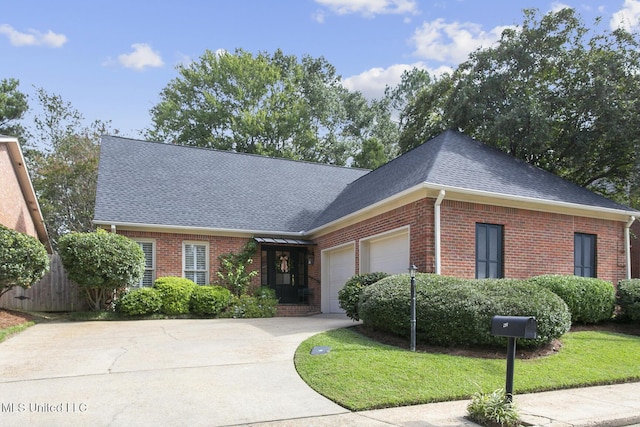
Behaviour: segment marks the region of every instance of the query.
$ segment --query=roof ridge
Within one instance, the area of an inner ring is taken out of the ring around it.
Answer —
[[[228,150],[224,150],[215,148],[194,146],[168,143],[160,141],[154,141],[143,139],[132,138],[114,135],[106,135],[102,135],[101,138],[123,139],[141,143],[157,144],[163,146],[182,147],[180,148],[202,150],[210,152],[214,152],[232,155],[249,156],[264,159],[269,159],[277,161],[283,161],[330,167],[345,169],[365,171],[370,171],[370,169],[353,167],[344,165],[336,165],[305,160],[301,160],[282,157],[275,157],[262,154],[241,152]]]

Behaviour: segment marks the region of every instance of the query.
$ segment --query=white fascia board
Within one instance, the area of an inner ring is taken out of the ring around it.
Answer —
[[[607,208],[567,202],[562,202],[523,196],[516,196],[479,190],[474,190],[457,187],[443,185],[439,185],[426,182],[422,184],[424,188],[434,190],[445,190],[448,196],[450,192],[462,194],[479,196],[488,198],[499,199],[524,203],[529,203],[566,209],[581,210],[596,213],[608,214],[624,216],[626,221],[629,216],[639,217],[640,212],[631,209],[627,210]]]
[[[115,225],[116,229],[121,228],[131,230],[169,232],[175,231],[187,234],[199,234],[224,235],[232,235],[253,236],[253,235],[281,237],[294,237],[298,238],[304,236],[304,232],[286,232],[255,230],[246,230],[200,227],[156,224],[137,223],[99,220],[94,220],[93,223],[99,226],[110,226]]]

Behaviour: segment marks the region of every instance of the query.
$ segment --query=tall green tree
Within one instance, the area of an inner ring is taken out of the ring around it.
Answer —
[[[403,112],[404,125],[400,141],[401,149],[405,151],[448,128],[455,128],[537,166],[624,202],[629,202],[629,183],[635,169],[638,148],[640,144],[640,42],[637,34],[631,34],[621,29],[613,31],[597,31],[586,27],[572,8],[542,15],[536,10],[526,10],[523,23],[519,28],[505,30],[496,46],[476,51],[450,75],[443,76],[427,86]]]
[[[254,55],[238,48],[234,53],[206,51],[195,63],[178,67],[179,76],[168,84],[161,93],[161,101],[151,109],[153,128],[148,130],[146,137],[179,144],[198,146],[334,164],[344,164],[358,152],[363,141],[369,138],[369,133],[379,133],[386,118],[358,92],[350,92],[342,85],[334,67],[323,58],[304,56],[300,60],[279,50],[272,54],[262,53]]]
[[[16,79],[11,78],[0,80],[0,134],[4,135],[13,136],[24,140],[26,133],[24,128],[19,122],[28,110],[27,96],[19,91],[18,87],[20,82]]]
[[[69,103],[64,101],[59,95],[49,94],[43,89],[37,89],[37,96],[42,111],[35,116],[34,145],[45,148],[30,153],[29,158],[34,188],[37,194],[49,235],[55,249],[61,236],[70,232],[88,232],[95,228],[92,223],[94,212],[99,151],[99,139],[102,134],[118,132],[110,130],[110,123],[97,121],[87,126],[83,125],[84,117]]]

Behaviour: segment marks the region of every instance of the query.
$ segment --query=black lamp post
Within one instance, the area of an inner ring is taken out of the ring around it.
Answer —
[[[416,346],[416,293],[415,276],[417,271],[417,267],[413,264],[409,267],[409,271],[411,280],[411,319],[410,323],[411,329],[411,337],[410,350],[415,352]]]

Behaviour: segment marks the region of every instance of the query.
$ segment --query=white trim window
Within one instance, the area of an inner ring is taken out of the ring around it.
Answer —
[[[155,258],[156,252],[155,244],[155,240],[151,239],[136,239],[136,241],[143,251],[145,256],[145,267],[144,274],[142,280],[138,283],[137,287],[152,287],[156,278]]]
[[[200,285],[208,284],[209,274],[208,275],[209,264],[208,260],[209,256],[209,247],[207,243],[197,242],[183,242],[183,277],[191,280]]]

